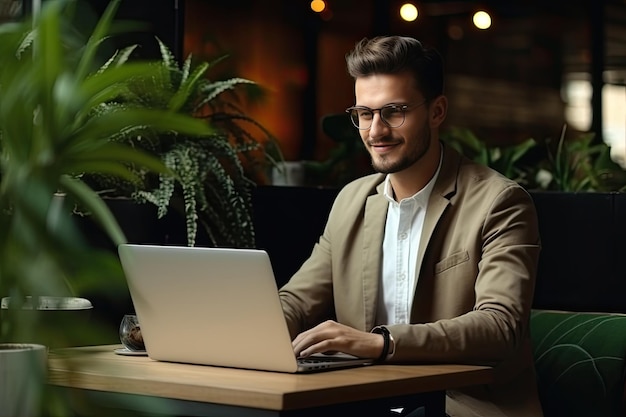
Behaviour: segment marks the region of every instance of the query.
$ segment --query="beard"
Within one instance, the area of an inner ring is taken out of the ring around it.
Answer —
[[[426,123],[413,138],[413,146],[406,152],[397,159],[389,155],[378,156],[376,160],[373,156],[371,159],[371,164],[374,170],[379,173],[388,174],[399,172],[415,164],[424,157],[431,145],[431,132],[429,127]]]

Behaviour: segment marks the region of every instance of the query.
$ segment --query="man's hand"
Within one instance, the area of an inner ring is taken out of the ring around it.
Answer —
[[[382,335],[360,331],[345,325],[340,324],[331,320],[329,320],[320,324],[313,328],[301,333],[294,339],[292,343],[296,356],[303,357],[307,357],[314,353],[320,353],[341,352],[364,358],[376,358],[380,357],[384,343]]]

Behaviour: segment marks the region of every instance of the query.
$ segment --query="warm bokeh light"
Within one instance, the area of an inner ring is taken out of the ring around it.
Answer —
[[[310,8],[315,12],[320,13],[325,10],[326,7],[326,3],[322,0],[312,0],[310,4]]]
[[[402,19],[406,21],[411,22],[417,19],[419,13],[417,7],[414,5],[410,3],[406,3],[401,6],[400,11],[400,15]]]
[[[473,22],[475,26],[479,29],[488,29],[491,25],[491,18],[489,14],[487,12],[483,11],[477,11],[473,16]]]

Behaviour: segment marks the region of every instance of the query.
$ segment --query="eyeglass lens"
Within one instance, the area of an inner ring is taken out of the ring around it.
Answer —
[[[363,130],[368,129],[371,127],[373,119],[374,111],[378,110],[383,121],[386,125],[393,128],[401,126],[404,122],[405,116],[404,110],[401,106],[392,105],[388,106],[385,106],[380,109],[361,109],[359,108],[350,110],[350,117],[355,127]]]

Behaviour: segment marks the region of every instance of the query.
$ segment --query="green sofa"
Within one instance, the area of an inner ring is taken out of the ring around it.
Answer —
[[[626,315],[620,314],[558,311],[554,310],[533,310],[531,317],[531,332],[539,392],[545,417],[614,417],[626,415],[625,399]]]

